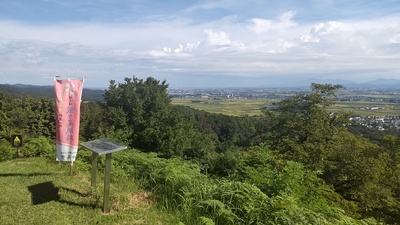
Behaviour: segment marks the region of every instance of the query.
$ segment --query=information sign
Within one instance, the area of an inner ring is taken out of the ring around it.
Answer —
[[[111,141],[107,139],[98,139],[92,141],[81,143],[81,145],[92,151],[92,173],[91,184],[92,190],[95,190],[96,184],[97,164],[97,160],[100,155],[105,155],[106,157],[105,170],[104,185],[103,208],[103,213],[109,213],[110,209],[109,205],[110,205],[109,195],[110,187],[110,181],[111,165],[112,153],[126,149],[128,147]]]
[[[22,147],[23,141],[22,143],[23,138],[22,140],[22,135],[12,135],[11,138],[11,142],[14,148],[15,147]]]

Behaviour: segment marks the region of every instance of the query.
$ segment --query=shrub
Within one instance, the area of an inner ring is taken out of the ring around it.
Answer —
[[[24,156],[29,157],[39,157],[51,158],[55,159],[56,157],[55,142],[43,136],[40,136],[36,138],[28,138],[25,143],[23,148],[23,152]]]
[[[15,150],[11,145],[9,140],[4,139],[0,139],[0,161],[4,161],[12,159],[15,155]]]

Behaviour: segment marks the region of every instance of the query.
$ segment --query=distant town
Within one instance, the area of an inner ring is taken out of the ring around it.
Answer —
[[[310,92],[309,88],[188,88],[184,89],[172,88],[168,90],[168,91],[172,98],[204,98],[237,99],[258,99],[263,98],[276,99],[285,98],[292,95],[309,93]],[[398,88],[376,89],[378,88],[371,89],[367,88],[347,89],[338,91],[336,101],[380,101],[400,103],[400,87]]]

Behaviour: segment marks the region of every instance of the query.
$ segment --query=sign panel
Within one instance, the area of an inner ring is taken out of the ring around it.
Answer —
[[[23,141],[22,143],[23,138],[22,140],[22,135],[12,135],[11,138],[11,142],[14,148],[15,147],[22,147]]]
[[[98,154],[101,155],[107,154],[127,149],[127,146],[122,145],[111,141],[105,138],[101,138],[103,139],[97,139],[95,140],[82,143],[81,144],[81,145]]]
[[[80,115],[80,107],[82,94],[83,84],[83,80],[76,80],[68,79],[60,80],[54,79],[55,101],[56,127],[57,161],[67,161],[71,162],[75,161],[76,156],[78,148],[79,135]]]

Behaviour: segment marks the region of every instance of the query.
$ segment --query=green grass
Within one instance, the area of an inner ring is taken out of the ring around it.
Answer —
[[[146,193],[138,189],[133,182],[112,180],[110,192],[112,206],[109,215],[102,212],[103,181],[101,173],[97,180],[97,190],[92,194],[90,186],[90,174],[86,172],[76,172],[73,176],[69,175],[69,164],[62,162],[50,162],[43,158],[24,158],[0,162],[0,202],[1,224],[95,224],[178,224],[172,216],[156,208]]]

